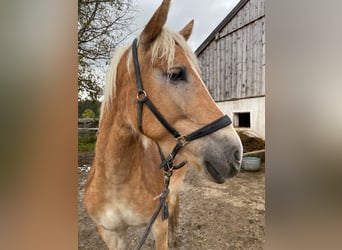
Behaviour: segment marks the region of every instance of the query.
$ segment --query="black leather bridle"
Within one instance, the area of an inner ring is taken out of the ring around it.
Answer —
[[[182,135],[175,129],[170,125],[157,109],[151,101],[143,87],[141,77],[137,51],[137,39],[134,39],[132,47],[133,59],[135,72],[137,89],[138,113],[138,126],[141,132],[143,132],[142,127],[142,121],[143,105],[145,104],[164,127],[173,135],[177,142],[175,146],[172,151],[166,159],[164,159],[160,165],[160,168],[165,168],[167,164],[172,163],[176,155],[180,150],[183,147],[188,143],[192,141],[212,133],[229,125],[232,123],[230,118],[226,115],[222,116],[222,117],[187,135]]]
[[[159,167],[164,169],[164,173],[165,187],[163,192],[154,199],[160,199],[160,204],[151,219],[140,242],[137,245],[135,249],[140,249],[147,237],[151,228],[151,227],[160,211],[162,208],[162,220],[166,220],[168,217],[168,211],[166,198],[169,192],[168,185],[169,187],[170,178],[174,169],[178,169],[185,165],[186,161],[181,162],[179,165],[174,166],[173,162],[178,152],[187,144],[192,141],[210,134],[231,124],[231,119],[226,115],[222,116],[222,117],[187,135],[182,135],[167,122],[151,101],[143,87],[142,82],[138,58],[137,47],[138,40],[136,38],[133,42],[132,47],[133,60],[137,87],[138,115],[138,126],[140,131],[143,132],[142,123],[143,105],[145,104],[164,127],[173,135],[176,140],[176,144],[170,154],[165,158],[158,144],[159,153],[161,158],[161,163]]]

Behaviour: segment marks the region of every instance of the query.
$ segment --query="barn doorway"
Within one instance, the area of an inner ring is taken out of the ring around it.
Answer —
[[[250,118],[250,112],[237,112],[233,113],[233,124],[235,128],[249,128],[251,127]]]

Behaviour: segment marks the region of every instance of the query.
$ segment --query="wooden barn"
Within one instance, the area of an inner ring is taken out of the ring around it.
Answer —
[[[259,136],[265,139],[265,0],[241,0],[236,6],[214,30],[195,52],[198,57],[202,73],[203,79],[214,99],[223,111],[232,118],[234,126],[238,129],[244,129],[251,130]]]

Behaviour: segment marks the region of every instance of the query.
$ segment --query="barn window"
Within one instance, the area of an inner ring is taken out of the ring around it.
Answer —
[[[234,127],[239,128],[250,128],[250,112],[236,112],[234,113],[233,114],[233,123]]]

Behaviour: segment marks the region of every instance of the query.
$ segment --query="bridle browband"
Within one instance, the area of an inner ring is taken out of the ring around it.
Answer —
[[[143,132],[142,123],[143,105],[145,104],[164,127],[173,135],[176,140],[176,144],[170,154],[165,158],[158,143],[157,143],[161,160],[162,161],[159,167],[164,169],[164,173],[165,187],[163,192],[154,199],[160,199],[160,204],[152,217],[150,222],[147,227],[142,238],[138,243],[135,249],[140,249],[147,237],[151,228],[161,209],[162,209],[162,220],[166,220],[168,217],[168,211],[166,199],[169,192],[168,185],[169,187],[170,178],[174,169],[178,169],[184,166],[188,162],[184,161],[174,167],[173,162],[178,152],[187,144],[192,141],[208,135],[229,125],[232,123],[230,118],[226,115],[222,116],[222,117],[187,135],[182,135],[167,122],[151,101],[143,87],[142,82],[138,58],[137,47],[138,40],[134,39],[132,46],[132,50],[134,67],[137,89],[138,113],[138,127],[141,132]]]

